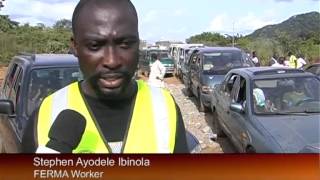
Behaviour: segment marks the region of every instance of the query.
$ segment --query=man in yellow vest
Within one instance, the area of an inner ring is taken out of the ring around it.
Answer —
[[[297,60],[296,56],[293,55],[292,52],[290,52],[288,53],[289,59],[289,67],[293,68],[297,68]]]
[[[84,117],[86,125],[80,137],[80,141],[75,148],[64,151],[54,150],[65,153],[187,153],[188,150],[182,116],[178,107],[169,92],[160,88],[152,87],[141,81],[132,79],[137,68],[139,53],[139,38],[137,13],[133,4],[128,0],[81,0],[75,8],[72,19],[73,36],[71,40],[74,54],[78,58],[81,70],[84,76],[84,81],[73,83],[61,89],[44,99],[38,111],[34,116],[34,148],[25,148],[24,152],[31,152],[48,153],[52,152],[47,146],[50,140],[49,133],[50,129],[61,112],[67,109],[75,111]]]

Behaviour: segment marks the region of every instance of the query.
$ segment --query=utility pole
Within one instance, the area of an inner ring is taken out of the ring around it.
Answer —
[[[232,46],[233,48],[235,43],[234,40],[234,28],[235,22],[233,20],[233,24],[232,37]]]

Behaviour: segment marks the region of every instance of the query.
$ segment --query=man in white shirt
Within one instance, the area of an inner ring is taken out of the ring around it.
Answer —
[[[304,60],[302,55],[299,55],[299,58],[297,60],[297,69],[300,69],[307,64],[305,60]]]
[[[155,62],[152,64],[150,72],[149,79],[148,83],[153,86],[160,87],[164,87],[164,78],[166,70],[166,69],[162,63],[160,62],[159,58],[159,54],[152,54],[152,59],[155,59]]]

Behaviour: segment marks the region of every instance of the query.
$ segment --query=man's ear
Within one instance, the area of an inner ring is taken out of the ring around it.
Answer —
[[[78,57],[77,48],[76,42],[73,36],[70,38],[70,48],[72,51],[72,55],[73,53],[75,57]]]

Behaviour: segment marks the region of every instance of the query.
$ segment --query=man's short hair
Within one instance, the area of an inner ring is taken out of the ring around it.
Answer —
[[[91,3],[95,3],[102,2],[111,4],[114,3],[124,3],[124,2],[128,4],[128,7],[131,11],[137,18],[137,13],[135,8],[131,1],[129,0],[80,0],[76,6],[73,13],[72,18],[72,31],[75,36],[76,22],[77,24],[77,22],[82,9],[87,5]]]

